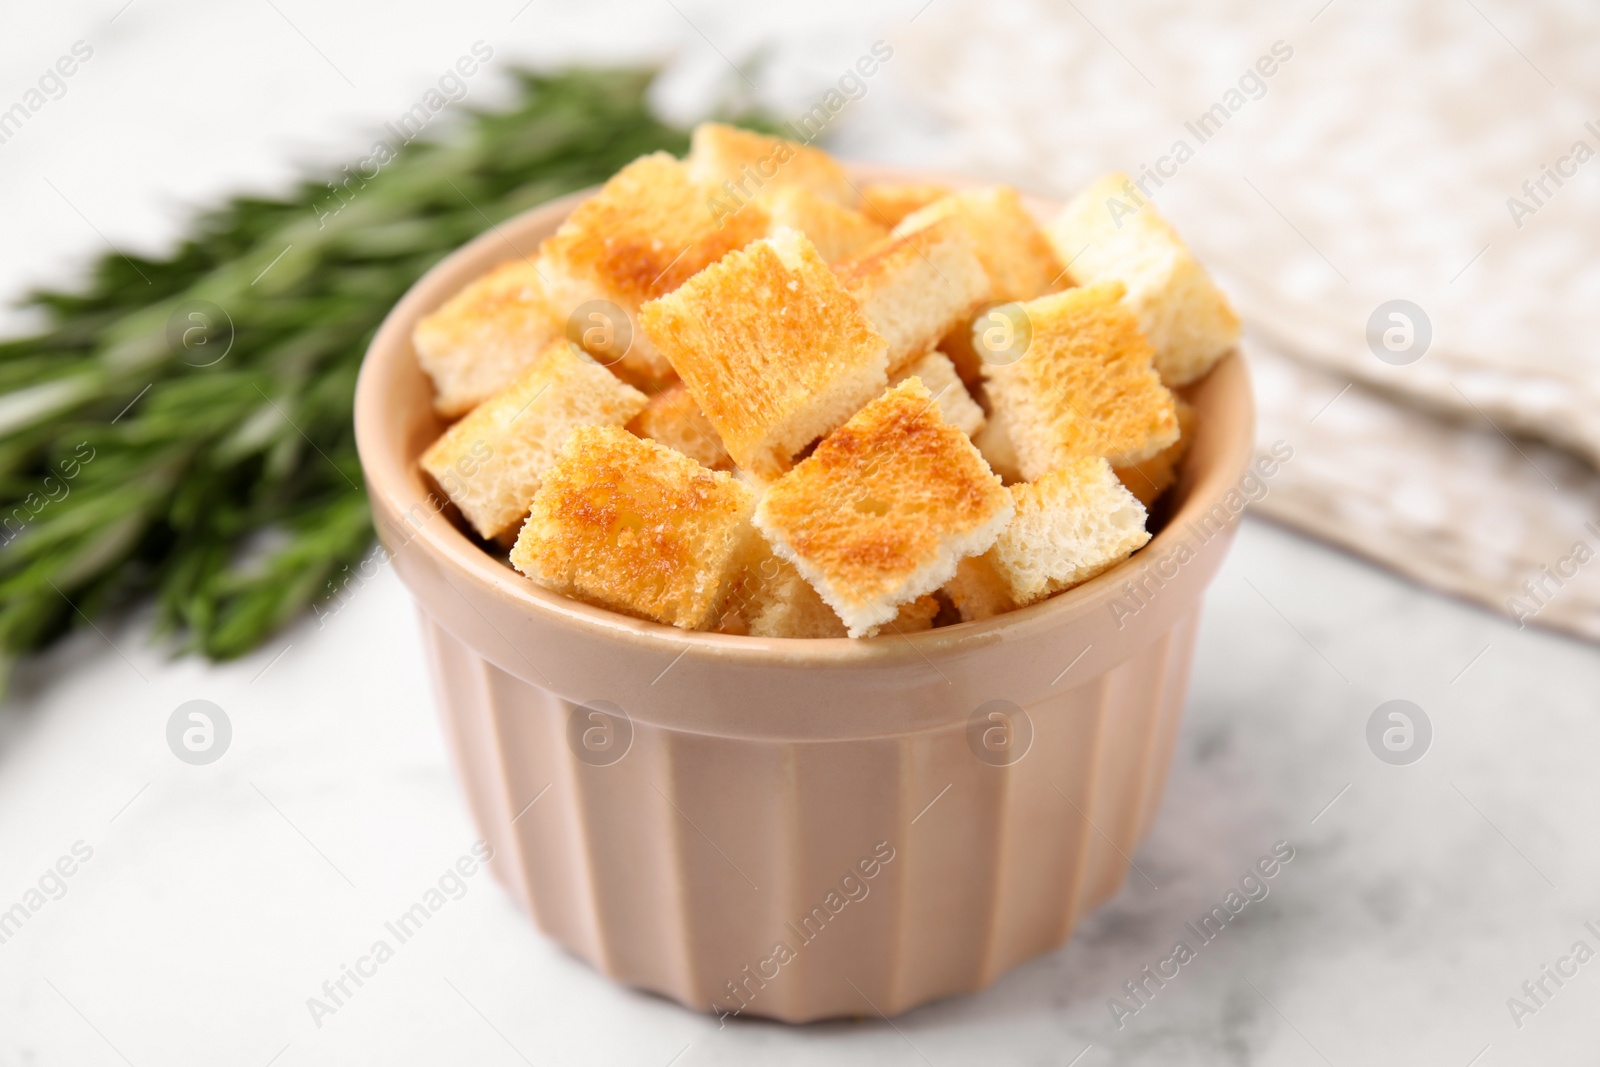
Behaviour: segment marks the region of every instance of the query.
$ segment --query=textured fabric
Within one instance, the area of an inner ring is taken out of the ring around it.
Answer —
[[[1294,458],[1281,464],[1255,508],[1266,515],[1373,558],[1410,577],[1509,614],[1524,625],[1544,625],[1600,640],[1600,473],[1571,453],[1532,441],[1509,442],[1483,420],[1464,422],[1396,403],[1380,393],[1257,344],[1247,344],[1258,400],[1258,438],[1262,447],[1277,441],[1292,443]]]
[[[1600,66],[1592,62],[1597,16],[1578,6],[1532,8],[1482,2],[1304,5],[1291,17],[1279,4],[1154,2],[1131,7],[940,0],[917,25],[919,37],[902,52],[911,96],[934,107],[948,126],[941,162],[1061,196],[1108,169],[1171,175],[1144,185],[1229,292],[1245,320],[1260,391],[1262,441],[1289,440],[1298,457],[1261,507],[1271,515],[1385,562],[1415,578],[1513,614],[1600,640],[1600,566],[1569,565],[1570,579],[1552,572],[1583,543],[1600,553],[1597,475],[1574,456],[1600,466],[1600,112]],[[1368,342],[1368,320],[1381,305],[1402,298],[1422,308],[1432,340],[1419,360],[1398,366],[1378,359]],[[1358,383],[1312,424],[1317,408],[1351,382]]]

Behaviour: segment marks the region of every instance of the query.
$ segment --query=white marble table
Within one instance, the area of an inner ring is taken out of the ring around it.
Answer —
[[[138,620],[78,636],[22,671],[0,710],[0,910],[43,885],[38,911],[0,946],[0,1065],[597,1064],[1223,1064],[1561,1064],[1594,1062],[1600,963],[1586,963],[1560,986],[1541,974],[1581,939],[1600,950],[1597,861],[1600,658],[1592,647],[1534,632],[1436,596],[1278,528],[1247,520],[1231,560],[1211,591],[1184,729],[1167,796],[1135,878],[1059,952],[1014,970],[986,992],[883,1021],[806,1026],[716,1021],[611,985],[540,937],[481,873],[319,1028],[305,1004],[469,848],[475,836],[441,748],[405,591],[384,571],[322,628],[309,619],[249,659],[223,668],[163,657]],[[72,273],[103,245],[158,246],[190,204],[243,185],[269,187],[293,172],[293,159],[338,159],[479,37],[505,60],[682,51],[667,98],[690,100],[727,71],[699,31],[739,55],[775,18],[697,4],[584,5],[584,17],[514,0],[400,11],[377,3],[322,7],[284,0],[215,5],[108,0],[88,9],[18,4],[0,16],[0,106],[77,39],[93,41],[96,58],[0,154],[6,240],[0,247],[0,293]],[[1108,1005],[1281,839],[1296,850],[1269,890],[1119,1028]],[[843,2],[786,16],[787,76],[855,55],[847,37],[871,17]],[[1392,767],[1369,750],[1365,724],[1378,704],[1399,697],[1426,709],[1434,740],[1420,763]],[[206,767],[179,762],[165,742],[173,709],[197,698],[224,708],[235,731],[226,755]],[[844,130],[862,155],[935,157],[928,135],[887,93],[869,97],[883,140]],[[1514,1021],[1506,1001],[1544,978],[1537,1010]]]
[[[387,570],[320,630],[312,619],[248,660],[222,669],[165,660],[145,646],[141,626],[81,635],[26,672],[0,715],[0,907],[7,907],[80,840],[93,854],[0,950],[0,1064],[268,1064],[518,1063],[691,1065],[759,1063],[1052,1064],[1141,1064],[1469,1064],[1579,1063],[1600,1003],[1600,964],[1583,967],[1517,1028],[1505,1001],[1565,954],[1600,914],[1592,836],[1600,783],[1589,764],[1600,745],[1600,655],[1439,598],[1266,524],[1250,520],[1209,598],[1195,677],[1170,786],[1152,836],[1133,858],[1142,871],[1059,952],[1012,971],[985,993],[918,1009],[898,1020],[806,1026],[717,1021],[612,985],[540,937],[483,874],[319,1026],[306,1005],[469,848],[475,836],[441,748],[406,592]],[[1250,864],[1285,839],[1295,852],[1256,901],[1118,1029],[1106,1001],[1191,934],[1184,926],[1222,901]],[[1365,722],[1378,703],[1401,696],[1425,708],[1435,730],[1429,753],[1413,766],[1387,766],[1367,748]],[[224,708],[235,730],[227,754],[207,767],[175,760],[164,734],[172,710],[195,698]]]

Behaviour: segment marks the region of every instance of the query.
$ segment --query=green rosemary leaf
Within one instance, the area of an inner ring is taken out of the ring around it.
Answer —
[[[350,422],[360,357],[389,307],[437,260],[485,228],[546,199],[602,181],[634,157],[653,150],[684,151],[687,135],[656,120],[645,101],[651,73],[637,70],[579,70],[551,76],[519,73],[521,97],[503,112],[469,112],[437,140],[406,143],[374,176],[344,185],[306,180],[284,197],[242,196],[196,218],[190,234],[165,258],[103,257],[78,291],[35,291],[25,302],[45,313],[49,326],[36,336],[0,342],[0,666],[46,645],[84,620],[153,598],[158,629],[186,648],[220,660],[245,654],[317,601],[341,602],[374,539]]]

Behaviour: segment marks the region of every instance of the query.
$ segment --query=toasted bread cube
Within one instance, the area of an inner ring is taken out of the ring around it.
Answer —
[[[716,625],[708,628],[715,632],[728,635],[741,636],[749,636],[747,621],[738,610],[725,604],[721,615]]]
[[[421,320],[413,330],[413,344],[419,363],[435,384],[435,410],[445,418],[458,418],[506,386],[562,334],[563,326],[546,300],[537,268],[530,261],[518,260],[502,264],[464,287],[442,306]]]
[[[903,219],[914,212],[950,195],[952,191],[948,186],[932,183],[872,183],[862,186],[863,213],[890,228],[897,226]]]
[[[1071,282],[1042,230],[1015,189],[1005,185],[958,192],[922,208],[903,220],[895,229],[895,235],[907,234],[940,219],[952,218],[964,224],[974,243],[975,251],[991,282],[990,301],[1005,303],[1030,300]],[[981,313],[976,319],[962,320],[946,335],[939,346],[948,354],[963,379],[974,383],[979,380],[984,359],[973,339],[973,329],[984,330],[991,325]]]
[[[556,464],[547,471],[509,558],[515,567],[544,588],[616,611],[686,629],[705,629],[717,623],[721,603],[757,541],[749,521],[756,497],[727,473],[711,471],[672,449],[635,437],[619,427],[583,427],[572,433]]]
[[[986,420],[982,408],[976,403],[959,377],[953,364],[944,353],[937,350],[928,353],[902,370],[889,384],[893,385],[912,377],[918,377],[935,398],[945,420],[972,437],[982,429]]]
[[[834,267],[875,328],[888,342],[888,371],[895,373],[936,346],[949,329],[966,320],[989,297],[990,283],[964,226],[954,219],[943,219],[901,237],[891,236]]]
[[[1109,464],[1102,457],[1083,457],[1064,464],[1034,481],[1009,487],[1017,512],[991,549],[991,559],[1007,581],[1016,601],[1023,606],[1091,579],[1132,554],[1150,540],[1144,506],[1117,480]]]
[[[667,357],[739,466],[765,479],[786,471],[794,454],[842,423],[886,387],[885,344],[804,235],[786,229],[724,258],[666,297],[646,305],[640,314],[644,329]]]
[[[1121,467],[1149,459],[1179,439],[1174,399],[1153,370],[1151,350],[1128,307],[1121,302],[1121,285],[1110,283],[1050,295],[1022,304],[1032,338],[1014,362],[985,365],[986,388],[995,410],[1002,413],[1024,477],[1031,481],[1075,456],[1100,455]]]
[[[765,219],[759,212],[739,211],[722,216],[713,210],[707,190],[691,180],[683,164],[667,153],[659,152],[639,158],[614,175],[593,197],[581,203],[541,247],[539,261],[548,300],[563,322],[594,300],[615,306],[594,313],[602,319],[627,316],[627,322],[582,323],[580,341],[604,362],[637,381],[656,382],[670,378],[670,365],[638,326],[637,313],[642,303],[671,292],[697,272],[765,233]],[[603,339],[597,347],[586,339],[592,334]]]
[[[974,621],[1030,604],[1090,579],[1122,560],[1149,541],[1145,507],[1118,481],[1108,463],[1101,457],[1081,457],[1048,472],[1037,481],[1010,486],[1016,513],[986,554],[962,562],[946,590],[965,621]]]
[[[770,548],[757,563],[747,567],[728,599],[738,618],[725,617],[723,631],[747,636],[807,639],[843,638],[847,636],[846,626],[793,565],[771,553]],[[930,595],[921,597],[901,607],[895,618],[875,632],[880,635],[892,632],[904,635],[932,629],[941,607],[939,600]]]
[[[1126,287],[1125,299],[1155,351],[1155,365],[1164,383],[1175,388],[1201,378],[1240,339],[1240,321],[1228,301],[1176,233],[1124,174],[1112,173],[1097,180],[1075,197],[1046,228],[1059,256],[1081,285],[1116,280]]]
[[[1044,233],[1013,187],[1000,186],[961,191],[935,202],[907,216],[893,229],[896,237],[912,233],[944,218],[960,220],[971,236],[977,256],[991,283],[990,299],[1002,302],[1027,301],[1045,294],[1062,278],[1063,268]]]
[[[1158,498],[1177,481],[1179,466],[1189,449],[1195,424],[1195,409],[1181,398],[1174,397],[1180,434],[1176,442],[1150,459],[1125,467],[1116,468],[1114,472],[1118,478],[1148,510]]]
[[[756,509],[755,523],[777,554],[791,562],[846,624],[850,637],[866,636],[896,616],[901,606],[937,589],[953,576],[958,559],[986,551],[1014,510],[1010,496],[965,435],[943,419],[931,394],[919,380],[907,380],[879,397],[818,444],[814,452],[769,488]]]
[[[765,191],[757,197],[755,208],[767,215],[769,236],[784,226],[800,232],[811,240],[824,260],[831,263],[846,259],[888,235],[888,228],[872,220],[862,213],[845,207],[805,186],[785,185]]]
[[[974,443],[990,466],[1008,486],[1023,479],[1019,460],[1005,421],[1004,412],[992,408],[983,426],[973,437]]]
[[[543,474],[554,462],[567,437],[577,426],[623,425],[645,406],[646,396],[616,378],[564,339],[550,345],[509,386],[472,410],[430,446],[419,461],[482,538],[492,540],[513,532],[526,514]]]
[[[845,625],[792,564],[775,555],[763,541],[758,557],[750,563],[730,598],[736,605],[743,624],[743,632],[750,636],[796,638],[841,638],[847,636]]]
[[[982,555],[969,557],[960,561],[955,574],[943,588],[943,592],[950,598],[963,622],[980,621],[1015,610],[1020,606],[1011,594],[1009,584],[996,568],[987,552]]]
[[[690,150],[684,161],[691,179],[705,187],[730,207],[739,207],[766,188],[788,185],[801,186],[846,207],[855,207],[860,199],[843,167],[826,152],[798,142],[714,122],[701,123],[692,133]]]
[[[932,595],[925,595],[902,606],[894,618],[876,631],[875,636],[890,634],[905,635],[934,629],[934,622],[941,608],[940,600]]]
[[[728,470],[734,465],[714,427],[682,383],[677,382],[651,398],[646,406],[627,426],[631,432],[683,453],[709,469]]]

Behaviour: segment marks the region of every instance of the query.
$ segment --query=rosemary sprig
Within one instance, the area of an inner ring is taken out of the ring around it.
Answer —
[[[26,299],[50,318],[45,333],[0,344],[0,654],[6,661],[49,644],[74,625],[149,595],[156,601],[158,630],[183,648],[221,659],[242,655],[333,589],[333,578],[364,555],[373,537],[350,421],[359,360],[380,320],[408,286],[443,255],[490,225],[544,200],[603,180],[635,156],[658,149],[682,152],[686,135],[657,121],[646,104],[647,72],[616,70],[518,76],[523,96],[505,112],[471,112],[437,141],[414,141],[361,183],[306,181],[284,198],[242,197],[197,219],[194,234],[164,259],[104,256],[79,292],[36,292]]]

